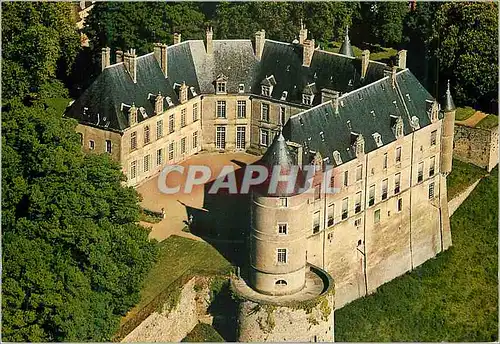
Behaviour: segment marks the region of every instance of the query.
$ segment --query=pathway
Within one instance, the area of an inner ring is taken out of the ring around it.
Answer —
[[[477,110],[474,114],[465,120],[463,121],[457,121],[455,122],[456,124],[470,127],[474,128],[481,120],[488,116],[488,115],[482,112],[478,111]]]

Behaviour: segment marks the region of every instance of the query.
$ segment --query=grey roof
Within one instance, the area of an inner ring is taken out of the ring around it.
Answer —
[[[283,129],[283,135],[288,140],[303,145],[304,154],[303,159],[304,164],[310,163],[317,151],[324,158],[329,157],[329,164],[334,165],[333,152],[338,150],[343,163],[355,158],[353,143],[353,133],[362,134],[365,142],[365,154],[378,148],[373,136],[374,132],[379,134],[384,145],[396,140],[395,133],[393,129],[395,118],[402,117],[405,135],[411,133],[410,118],[416,116],[421,127],[431,124],[428,112],[434,98],[421,85],[412,73],[407,69],[396,73],[397,88],[393,88],[390,76],[350,93],[344,95],[339,98],[339,104],[338,114],[336,114],[332,103],[328,102],[291,117]]]
[[[361,81],[361,60],[338,54],[315,50],[310,67],[302,67],[303,46],[296,44],[290,44],[266,40],[261,60],[257,61],[251,40],[214,40],[213,45],[213,54],[206,54],[205,45],[202,40],[184,42],[167,47],[168,61],[167,79],[165,78],[153,54],[148,54],[137,58],[137,83],[133,83],[123,64],[115,64],[104,69],[94,82],[67,111],[67,115],[87,124],[123,132],[128,126],[127,106],[134,104],[138,107],[143,107],[148,117],[154,116],[154,101],[150,95],[161,94],[171,98],[174,106],[179,104],[176,86],[184,82],[197,93],[215,93],[215,79],[222,74],[228,77],[227,86],[228,93],[238,93],[240,84],[245,84],[245,93],[251,93],[261,96],[261,82],[272,75],[272,80],[268,80],[274,87],[270,97],[279,102],[285,90],[288,94],[285,101],[300,104],[302,100],[302,93],[315,93],[324,88],[346,93],[369,84],[384,77],[384,72],[387,68],[385,64],[370,61],[366,77]],[[321,97],[315,96],[312,105],[320,104]],[[145,119],[139,115],[139,121]],[[189,91],[189,98],[194,95]]]
[[[350,57],[354,57],[355,56],[353,51],[348,34],[348,27],[346,27],[345,37],[343,42],[339,50],[339,54],[345,55]]]
[[[450,82],[448,79],[447,86],[447,90],[444,97],[443,102],[443,110],[446,111],[451,111],[455,110],[455,105],[451,95],[450,86]]]

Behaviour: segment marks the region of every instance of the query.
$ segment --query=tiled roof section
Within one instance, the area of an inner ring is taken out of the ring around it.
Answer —
[[[213,54],[207,55],[203,41],[190,41],[191,51],[194,61],[197,76],[203,93],[214,93],[215,89],[214,81],[218,75],[223,74],[228,77],[227,86],[228,93],[238,93],[239,84],[245,84],[245,92],[250,92],[250,86],[254,83],[253,78],[256,73],[258,62],[254,54],[252,43],[250,40],[213,40]]]
[[[303,160],[305,164],[309,163],[314,155],[310,151],[319,152],[323,158],[329,157],[330,163],[334,164],[333,151],[339,151],[343,163],[355,158],[351,132],[363,135],[365,143],[365,154],[378,148],[372,134],[379,133],[384,146],[396,140],[395,133],[392,128],[394,121],[391,116],[402,116],[404,127],[404,135],[410,134],[412,130],[409,123],[410,116],[417,116],[421,128],[431,123],[427,113],[428,102],[425,100],[433,100],[432,96],[420,85],[418,81],[409,70],[404,70],[397,73],[397,84],[399,88],[393,88],[391,78],[387,77],[377,82],[340,97],[338,114],[336,114],[332,103],[328,102],[299,114],[291,117],[283,129],[283,134],[287,140],[303,145],[304,155]],[[409,94],[410,100],[405,94]]]
[[[167,47],[167,75],[172,84],[176,83],[180,84],[184,81],[188,87],[195,87],[196,92],[200,92],[200,87],[198,80],[197,73],[191,52],[190,46],[189,42],[182,42],[182,43]]]

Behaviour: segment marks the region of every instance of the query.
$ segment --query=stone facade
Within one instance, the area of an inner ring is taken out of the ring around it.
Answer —
[[[465,162],[470,163],[485,169],[489,172],[498,164],[498,126],[491,129],[474,128],[461,125],[455,125],[453,157]]]

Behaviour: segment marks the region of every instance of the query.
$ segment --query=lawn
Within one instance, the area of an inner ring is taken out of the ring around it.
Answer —
[[[392,57],[397,55],[397,50],[392,48],[387,48],[381,47],[377,45],[373,47],[376,50],[370,49],[370,60],[377,61],[387,60]],[[326,51],[335,52],[333,53],[338,53],[341,46],[343,42],[330,42],[326,44],[321,42],[321,47]],[[361,57],[363,49],[361,49],[355,46],[352,46],[355,57]]]
[[[453,247],[409,273],[380,287],[376,294],[357,300],[337,311],[335,315],[335,337],[336,341],[458,341],[498,341],[498,173],[498,167],[490,175],[482,180],[478,186],[451,218]]]
[[[161,246],[158,260],[154,266],[150,271],[141,290],[141,298],[139,303],[122,320],[122,324],[134,317],[138,312],[151,302],[174,282],[180,279],[184,275],[193,271],[205,271],[212,274],[224,274],[230,271],[231,265],[217,250],[207,243],[177,236],[171,236],[158,244]]]
[[[454,158],[452,171],[447,178],[448,200],[452,199],[458,194],[464,190],[471,185],[480,178],[487,174],[486,170],[480,168],[474,165],[460,161]]]
[[[198,323],[194,328],[181,342],[224,342],[224,340],[220,334],[211,326],[207,324],[202,323]]]
[[[485,118],[483,119],[478,123],[477,123],[475,127],[477,128],[490,129],[495,127],[498,126],[498,116],[490,114]]]
[[[457,107],[455,113],[455,120],[458,121],[463,121],[467,119],[473,115],[473,114],[477,111],[470,107]]]

